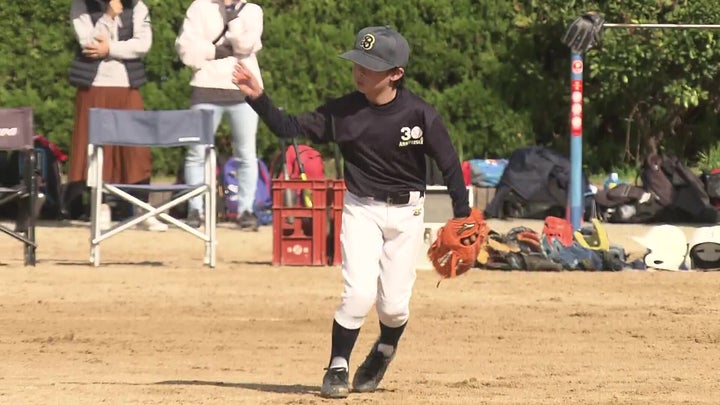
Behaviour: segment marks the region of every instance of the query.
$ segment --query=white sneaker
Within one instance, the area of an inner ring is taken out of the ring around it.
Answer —
[[[149,231],[156,232],[164,232],[168,230],[169,226],[165,223],[160,221],[155,217],[151,217],[142,222],[138,226],[142,229]]]

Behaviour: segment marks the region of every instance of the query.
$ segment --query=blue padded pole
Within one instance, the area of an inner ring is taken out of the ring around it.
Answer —
[[[574,230],[580,230],[583,212],[582,167],[582,131],[583,125],[582,121],[583,99],[583,56],[581,53],[571,52],[571,103],[570,107],[571,153],[570,159],[571,163],[569,203],[570,208],[569,219]]]

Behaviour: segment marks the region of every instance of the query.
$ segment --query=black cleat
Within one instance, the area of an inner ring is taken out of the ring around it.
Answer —
[[[377,388],[385,373],[389,364],[394,357],[394,353],[391,357],[386,357],[382,352],[378,351],[378,346],[379,342],[376,342],[364,361],[358,368],[354,376],[353,383],[353,390],[356,392],[374,392]]]
[[[237,222],[241,229],[253,231],[258,231],[259,225],[258,219],[256,215],[249,211],[244,211],[238,219]]]
[[[185,221],[186,224],[191,227],[196,228],[200,228],[203,224],[204,226],[204,216],[200,214],[199,210],[195,209],[192,209],[189,213]]]
[[[346,368],[328,368],[323,378],[323,383],[321,389],[320,395],[325,398],[345,398],[349,395],[348,372]]]

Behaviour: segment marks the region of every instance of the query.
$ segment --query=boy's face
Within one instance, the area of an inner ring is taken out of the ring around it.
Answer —
[[[366,68],[354,62],[353,69],[353,76],[356,87],[361,93],[368,94],[376,94],[385,89],[391,86],[391,83],[398,80],[403,77],[404,71],[402,68],[396,68],[386,71],[376,72]]]

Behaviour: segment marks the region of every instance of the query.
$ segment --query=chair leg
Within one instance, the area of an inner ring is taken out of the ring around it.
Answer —
[[[211,223],[210,232],[211,248],[210,267],[214,269],[216,265],[217,245],[217,201],[215,189],[215,184],[213,181],[213,188],[211,192],[211,203],[213,215],[211,215]]]
[[[35,231],[37,215],[39,215],[39,211],[36,206],[38,203],[38,189],[36,167],[36,154],[30,150],[26,156],[25,165],[25,180],[28,193],[27,205],[24,208],[26,216],[25,233],[27,238],[30,243],[24,242],[24,259],[25,265],[35,266],[36,262],[36,248]]]
[[[209,266],[214,269],[216,265],[216,248],[217,244],[216,237],[216,223],[217,217],[215,213],[216,209],[216,203],[215,198],[211,196],[212,215],[208,215],[210,218],[209,243],[210,247],[209,256]],[[211,195],[215,195],[214,188],[211,192]]]
[[[208,241],[206,242],[205,243],[205,249],[203,264],[207,265],[211,267],[212,267],[211,261],[212,259],[212,251],[211,253],[212,247],[212,243]]]
[[[27,238],[31,243],[25,243],[25,265],[36,266],[36,239],[35,235],[36,221],[36,209],[35,211],[37,189],[33,185],[32,187],[30,197],[30,214],[28,222],[28,227],[26,232]],[[33,177],[33,183],[35,180],[34,175]]]
[[[24,253],[24,262],[26,266],[36,266],[36,249],[35,245],[31,244],[25,244]],[[34,242],[34,235],[30,237],[30,233],[35,233],[29,230],[28,233],[28,238]]]
[[[212,267],[212,247],[214,242],[212,236],[212,227],[213,211],[211,207],[212,202],[212,198],[211,196],[214,190],[205,193],[204,198],[205,217],[204,222],[206,240],[204,244],[204,257],[203,264],[208,265]],[[206,163],[205,170],[206,174],[209,169]],[[206,175],[206,184],[208,184],[207,177]]]
[[[210,187],[208,194],[209,210],[205,217],[209,219],[209,242],[210,246],[209,257],[209,266],[214,269],[216,265],[216,248],[217,244],[216,239],[217,203],[216,182],[215,170],[216,164],[216,156],[214,147],[209,147],[207,151],[208,154],[209,166],[206,172],[210,172],[212,175],[208,178]]]
[[[100,243],[95,241],[100,237],[101,233],[99,217],[99,210],[102,203],[102,191],[97,187],[91,187],[91,203],[90,228],[91,226],[90,239],[91,248],[90,251],[90,262],[96,267],[100,265]]]

